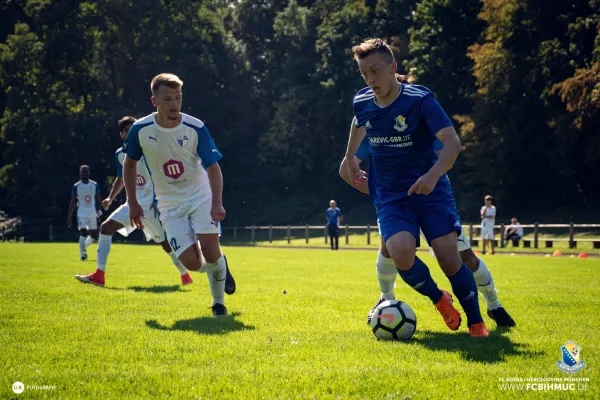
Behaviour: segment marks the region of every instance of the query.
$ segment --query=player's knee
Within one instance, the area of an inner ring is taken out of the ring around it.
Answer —
[[[163,249],[166,253],[171,253],[172,250],[168,242],[168,241],[164,240],[166,241],[164,241],[160,243]]]
[[[436,252],[436,257],[441,268],[444,273],[448,276],[453,275],[458,272],[462,264],[462,262],[459,256],[450,251],[444,252]]]
[[[391,258],[393,259],[394,263],[398,269],[405,271],[409,269],[414,265],[415,259],[415,249],[409,248],[397,248],[392,251]]]
[[[383,242],[382,242],[380,247],[380,251],[382,255],[386,258],[391,258],[391,256],[387,248]]]
[[[190,260],[180,260],[182,263],[186,268],[187,269],[193,271],[199,271],[201,268],[201,261],[199,260],[194,260],[188,259]]]
[[[100,227],[100,233],[104,235],[112,235],[118,230],[116,226],[115,227],[115,222],[111,220],[106,220],[108,221],[103,222]]]
[[[87,237],[88,235],[88,233],[86,229],[81,229],[79,232],[80,236]]]
[[[473,253],[472,249],[469,249],[459,252],[462,263],[463,263],[473,272],[477,271],[478,267],[478,259],[474,252]]]

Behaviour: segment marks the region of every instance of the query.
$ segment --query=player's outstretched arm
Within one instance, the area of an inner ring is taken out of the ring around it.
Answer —
[[[122,190],[124,187],[123,177],[117,177],[113,184],[110,192],[109,195],[106,199],[102,201],[102,207],[106,210],[108,209],[110,205]]]
[[[220,221],[224,219],[226,215],[226,212],[223,206],[222,200],[223,180],[222,173],[218,162],[215,162],[206,169],[211,189],[212,194],[211,217],[215,223],[215,226],[218,227]]]
[[[129,157],[126,157],[124,162],[123,173],[124,184],[129,204],[130,218],[131,225],[139,229],[143,229],[143,224],[142,219],[144,215],[143,210],[137,199],[136,193],[137,167],[137,161]]]

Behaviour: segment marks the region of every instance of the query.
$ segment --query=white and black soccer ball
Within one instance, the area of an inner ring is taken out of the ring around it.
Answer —
[[[377,338],[381,340],[409,340],[414,334],[416,330],[417,319],[415,314],[411,307],[406,303],[398,300],[387,300],[377,306],[372,315],[370,322],[370,327]]]

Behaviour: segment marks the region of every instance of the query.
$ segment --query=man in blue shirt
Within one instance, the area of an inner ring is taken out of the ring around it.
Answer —
[[[516,323],[500,303],[492,275],[484,261],[473,252],[468,238],[463,230],[457,239],[457,247],[462,261],[472,271],[477,284],[477,288],[484,298],[487,308],[487,315],[501,327],[515,327]],[[395,285],[397,270],[382,239],[376,263],[376,272],[381,291],[381,298],[372,311],[374,311],[377,305],[383,301],[395,299]],[[354,185],[350,179],[345,158],[341,163],[339,171],[341,178],[349,184],[365,194],[369,194],[367,181]],[[369,156],[369,142],[365,136],[357,151],[355,157],[359,164]],[[437,139],[433,147],[439,153],[443,147],[442,143]],[[357,129],[353,121],[351,130]],[[370,322],[371,314],[369,314],[367,323]],[[429,248],[431,253],[435,256],[433,250]]]
[[[330,207],[326,211],[327,227],[328,233],[330,240],[331,250],[338,250],[339,244],[339,226],[343,219],[342,211],[338,208],[335,200],[330,200]]]
[[[461,144],[451,122],[431,92],[425,87],[411,84],[405,79],[398,80],[396,74],[397,65],[390,47],[381,39],[370,39],[352,48],[362,76],[369,86],[359,91],[353,101],[357,129],[350,136],[346,157],[350,175],[353,181],[364,182],[365,178],[355,158],[356,151],[366,135],[369,142],[369,160],[368,183],[370,196],[378,216],[382,238],[403,280],[417,291],[431,299],[451,330],[457,330],[461,322],[460,313],[453,307],[450,293],[439,289],[433,280],[427,267],[415,254],[419,242],[421,229],[435,253],[439,264],[451,283],[452,288],[467,316],[467,324],[472,337],[487,337],[489,333],[481,316],[477,294],[477,286],[472,272],[461,261],[457,247],[457,237],[461,230],[461,223],[446,173],[453,165],[460,151]],[[445,145],[438,157],[434,147],[436,137]]]

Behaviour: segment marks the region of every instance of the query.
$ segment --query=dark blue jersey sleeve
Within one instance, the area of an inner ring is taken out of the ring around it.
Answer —
[[[441,106],[435,98],[431,96],[424,99],[421,103],[420,108],[421,117],[424,119],[432,133],[434,135],[442,129],[453,125],[449,118]]]
[[[130,129],[126,139],[123,147],[123,151],[127,154],[128,157],[134,160],[138,161],[142,158],[143,152],[139,140],[139,134],[140,128],[138,125],[134,124]]]

